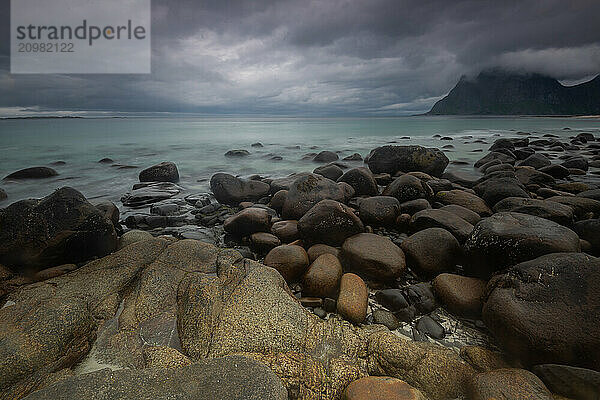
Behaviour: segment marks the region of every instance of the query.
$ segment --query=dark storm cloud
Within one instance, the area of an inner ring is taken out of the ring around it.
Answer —
[[[462,74],[471,74],[492,66],[549,74],[561,80],[577,81],[600,73],[600,2],[593,0],[496,1],[331,0],[235,1],[153,0],[152,27],[153,58],[151,75],[30,75],[9,75],[8,0],[2,0],[0,7],[0,107],[70,110],[168,111],[219,113],[314,114],[357,114],[394,115],[427,111],[435,100],[446,93]]]

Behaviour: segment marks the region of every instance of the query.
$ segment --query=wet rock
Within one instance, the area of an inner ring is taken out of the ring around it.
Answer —
[[[359,205],[359,215],[361,220],[367,225],[380,226],[390,226],[394,224],[399,213],[400,205],[399,201],[395,198],[390,196],[376,196],[360,200]]]
[[[401,289],[384,289],[378,291],[375,296],[375,299],[383,306],[392,312],[396,312],[401,310],[409,306],[409,304],[405,298]]]
[[[587,171],[589,167],[588,162],[586,159],[580,156],[576,156],[569,158],[562,162],[561,165],[565,167],[570,169],[571,168],[579,169],[585,171]]]
[[[309,296],[319,297],[323,298],[328,297],[333,298],[337,297],[337,293],[341,277],[343,272],[342,267],[337,257],[331,254],[323,254],[316,259],[309,267],[302,280],[303,286],[303,294]]]
[[[0,201],[7,199],[8,195],[7,194],[4,190],[0,188]]]
[[[330,162],[337,161],[340,157],[335,153],[331,151],[320,151],[313,159],[313,161],[318,162]]]
[[[309,259],[307,253],[302,247],[295,245],[281,245],[271,250],[264,259],[264,264],[277,270],[282,275],[286,282],[291,283],[298,281],[305,272],[309,264]]]
[[[377,148],[372,151],[368,158],[368,165],[370,170],[374,173],[388,173],[393,175],[400,171],[404,172],[417,171],[421,171],[437,177],[442,175],[449,162],[448,158],[439,149],[431,148],[426,148],[419,146],[395,146],[389,145]]]
[[[341,168],[334,164],[328,164],[314,169],[313,173],[323,176],[336,182],[344,173]]]
[[[579,196],[553,196],[546,199],[547,201],[556,202],[571,207],[576,218],[580,218],[585,216],[590,213],[597,215],[600,215],[600,201],[595,200]]]
[[[488,284],[486,292],[488,293],[483,310],[483,321],[505,350],[522,361],[524,365],[551,363],[565,364],[595,369],[600,365],[600,321],[596,311],[600,305],[600,259],[581,253],[552,253],[516,265],[503,274],[493,277]]]
[[[10,180],[33,179],[40,179],[52,177],[59,175],[54,169],[47,167],[30,167],[12,173],[3,178],[5,180]]]
[[[489,161],[497,160],[502,163],[514,164],[515,158],[510,156],[503,153],[492,151],[482,158],[475,162],[474,167],[479,168],[485,164],[491,162]]]
[[[378,324],[386,326],[388,329],[393,330],[400,328],[400,321],[395,317],[393,313],[380,309],[373,311],[372,316],[374,324]]]
[[[574,194],[586,191],[595,189],[597,187],[594,187],[582,182],[563,182],[565,183],[560,183],[556,185],[555,186],[556,189],[570,193],[574,193]]]
[[[403,273],[406,267],[404,254],[401,249],[392,242],[389,238],[369,233],[361,233],[346,239],[342,246],[340,257],[345,268],[366,278],[378,281],[393,281]]]
[[[568,228],[549,220],[525,214],[510,212],[501,212],[484,219],[477,224],[464,246],[465,258],[465,269],[470,275],[486,279],[490,277],[494,272],[523,261],[530,260],[545,254],[559,252],[580,252],[579,238],[576,233]]]
[[[442,228],[448,231],[454,235],[460,243],[463,243],[471,233],[473,229],[473,225],[456,215],[449,212],[438,209],[428,209],[426,210],[420,211],[413,215],[410,222],[410,226],[413,231],[418,231],[430,228]]]
[[[105,164],[113,164],[115,161],[112,159],[107,157],[99,160],[98,163]]]
[[[251,144],[251,147],[260,148],[264,147],[262,143],[258,142]]]
[[[139,177],[140,182],[168,182],[175,183],[179,181],[179,175],[177,167],[174,163],[170,162],[163,162],[145,169],[140,172]]]
[[[433,195],[433,191],[424,183],[419,179],[409,174],[405,174],[395,179],[391,184],[386,187],[382,193],[383,196],[391,196],[397,198],[401,203],[412,200],[430,197]]]
[[[577,196],[591,199],[595,200],[600,201],[600,189],[591,189],[593,190],[588,190],[578,193]]]
[[[117,238],[114,226],[101,211],[89,203],[83,195],[74,189],[68,187],[64,187],[41,199],[32,199],[16,202],[3,209],[0,215],[0,263],[13,268],[17,271],[38,270],[62,264],[77,263],[88,260],[94,257],[103,256],[115,250],[117,245]]]
[[[529,166],[535,169],[540,169],[551,165],[551,161],[544,155],[540,153],[536,153],[531,155],[525,159],[516,164],[519,166]]]
[[[568,206],[558,203],[544,200],[515,197],[504,198],[494,206],[494,211],[499,212],[516,212],[531,215],[550,220],[565,226],[571,226],[573,219],[573,210]]]
[[[339,259],[339,250],[338,248],[322,244],[315,244],[309,248],[307,252],[309,259],[311,263],[315,261],[318,257],[324,254],[331,254],[335,256],[335,257]]]
[[[345,390],[341,400],[426,400],[426,397],[418,390],[409,385],[405,382],[396,378],[386,377],[382,377],[368,376],[352,382]]]
[[[342,175],[338,180],[338,182],[344,182],[349,184],[354,190],[356,196],[360,196],[364,195],[369,196],[373,196],[378,194],[378,187],[372,173],[366,168],[355,168],[351,169]]]
[[[270,186],[263,182],[251,180],[244,180],[225,173],[217,173],[212,176],[210,182],[211,189],[219,203],[233,205],[237,205],[241,202],[248,201],[254,202],[267,195],[270,190]]]
[[[477,374],[473,377],[470,387],[470,399],[477,400],[502,399],[510,400],[525,399],[553,400],[553,396],[540,379],[530,372],[523,369],[500,369],[493,371],[485,372]]]
[[[450,312],[463,317],[480,319],[481,313],[486,285],[486,281],[474,278],[452,274],[444,273],[437,276],[433,282],[433,286],[435,293],[440,301]]]
[[[576,222],[573,226],[574,231],[577,233],[580,238],[589,242],[591,246],[590,253],[597,256],[600,255],[600,219],[588,219]]]
[[[473,187],[475,191],[491,208],[498,202],[508,197],[521,197],[528,198],[530,197],[520,181],[515,177],[506,176],[508,177],[504,177],[492,178],[484,181]]]
[[[537,375],[552,392],[573,399],[592,400],[600,398],[600,372],[588,369],[556,364],[541,364],[533,367],[532,371]]]
[[[419,332],[435,339],[442,339],[445,335],[445,331],[443,326],[429,316],[423,316],[417,321],[416,328]]]
[[[280,240],[277,236],[264,232],[258,232],[254,233],[250,236],[250,244],[252,249],[258,253],[263,254],[267,253],[272,249],[282,244]]]
[[[172,198],[181,192],[182,188],[175,184],[167,182],[144,184],[140,186],[134,186],[134,190],[125,194],[121,199],[122,204],[125,206],[135,208],[142,208],[154,203]]]
[[[362,156],[358,153],[354,153],[351,155],[347,156],[342,159],[345,161],[361,161],[363,160]]]
[[[337,302],[337,312],[347,320],[355,324],[359,324],[363,322],[366,317],[368,301],[368,290],[366,285],[360,277],[351,273],[346,273],[341,277],[339,294]]]
[[[245,157],[250,155],[250,152],[246,150],[242,149],[233,149],[235,150],[230,150],[225,153],[225,157]]]
[[[448,191],[443,191],[437,192],[434,199],[439,202],[445,205],[448,205],[452,204],[464,207],[474,212],[483,217],[488,216],[492,214],[490,207],[486,204],[484,200],[473,194],[462,190],[452,190]]]
[[[295,180],[291,185],[283,206],[282,213],[283,218],[298,220],[316,204],[325,199],[330,199],[339,202],[344,202],[346,198],[344,190],[337,184],[331,180],[318,175],[311,174],[303,176]]]
[[[119,222],[120,214],[119,210],[116,205],[112,202],[108,200],[105,200],[94,204],[95,207],[102,212],[107,219],[112,222],[116,229],[120,226]]]
[[[300,237],[307,243],[312,243],[316,244],[320,243],[335,246],[339,246],[349,237],[364,231],[364,227],[362,221],[354,214],[350,208],[339,202],[332,200],[322,200],[309,210],[298,222],[298,229]]]
[[[431,204],[425,199],[417,199],[413,200],[407,201],[400,204],[400,210],[398,214],[405,214],[412,215],[422,210],[429,209],[431,208]]]
[[[540,171],[534,169],[530,167],[518,167],[515,172],[516,177],[524,186],[529,187],[532,185],[552,185],[555,183],[555,179],[550,175],[544,173]]]
[[[569,169],[564,167],[564,166],[556,164],[552,164],[554,165],[550,165],[540,168],[539,171],[549,175],[557,179],[563,179],[570,175]]]
[[[401,247],[404,253],[408,267],[420,276],[428,278],[432,278],[443,272],[448,271],[453,269],[459,261],[461,253],[460,245],[457,240],[451,233],[444,229],[440,228],[429,228],[420,231],[410,236],[402,242]]]
[[[469,223],[473,225],[477,224],[481,219],[479,215],[471,210],[461,206],[452,204],[441,207],[440,210],[442,210],[454,214],[459,217],[463,219]]]
[[[284,243],[289,243],[294,241],[299,238],[298,226],[298,222],[294,220],[286,220],[284,221],[279,221],[274,223],[271,228],[271,232],[276,236]]]
[[[252,399],[287,400],[287,392],[280,379],[265,365],[250,359],[238,356],[231,356],[222,358],[201,360],[191,365],[175,368],[154,368],[134,370],[125,369],[114,371],[106,369],[87,374],[68,377],[27,397],[28,400],[58,400],[98,398],[99,394],[105,400],[117,400],[126,398],[131,400],[176,398],[184,400]]]
[[[465,346],[460,349],[460,356],[478,371],[481,372],[485,372],[505,368],[509,368],[510,366],[500,352],[491,350],[480,346]]]
[[[225,231],[239,237],[247,236],[257,232],[270,232],[271,224],[271,215],[265,210],[261,208],[248,208],[241,211],[228,218],[224,223],[223,227]]]

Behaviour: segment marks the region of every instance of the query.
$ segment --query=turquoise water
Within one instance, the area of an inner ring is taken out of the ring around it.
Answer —
[[[319,164],[301,158],[307,153],[325,150],[339,151],[340,158],[357,152],[365,156],[372,148],[389,143],[412,144],[439,147],[450,144],[455,148],[445,150],[450,159],[472,162],[482,156],[478,149],[486,150],[497,136],[516,136],[518,132],[528,132],[535,136],[551,133],[566,138],[581,132],[591,132],[600,136],[600,119],[504,117],[474,118],[446,117],[360,118],[138,118],[0,120],[0,173],[2,177],[18,169],[64,161],[64,165],[53,166],[61,175],[50,179],[15,182],[0,182],[0,186],[10,195],[3,205],[19,199],[44,196],[59,187],[68,185],[78,189],[89,198],[104,198],[116,201],[138,181],[137,175],[141,169],[162,161],[174,161],[178,166],[181,177],[181,184],[188,192],[205,191],[208,187],[208,180],[213,173],[223,171],[243,176],[258,174],[265,176],[284,176],[292,172],[311,171]],[[224,158],[224,153],[231,149],[246,149],[251,152],[250,156],[238,159]],[[138,167],[135,169],[122,169],[96,162],[107,156],[118,164]],[[467,173],[473,172],[471,167],[449,166]],[[450,136],[453,141],[441,141],[433,135]],[[262,142],[264,148],[252,148],[251,143]],[[282,161],[272,161],[272,156],[282,156]],[[478,139],[484,140],[488,143],[472,143]],[[356,162],[348,165],[362,165]]]

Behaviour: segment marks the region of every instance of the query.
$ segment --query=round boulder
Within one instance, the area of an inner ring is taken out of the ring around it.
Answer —
[[[340,280],[342,276],[342,266],[337,257],[331,254],[323,254],[316,259],[309,267],[302,280],[302,292],[304,296],[317,297],[326,298],[324,297],[336,298]]]
[[[294,220],[286,220],[284,221],[279,221],[274,223],[271,228],[271,233],[277,236],[282,242],[287,243],[291,243],[299,238],[298,226],[298,222]]]
[[[580,252],[579,238],[575,232],[550,220],[525,214],[510,212],[502,212],[483,219],[478,223],[464,245],[465,257],[465,271],[470,275],[487,279],[495,272],[520,262],[532,259],[545,254],[557,252]]]
[[[322,200],[308,211],[298,222],[298,230],[301,238],[308,243],[320,243],[335,246],[341,245],[345,239],[356,234],[364,231],[364,227],[362,222],[353,212],[349,207],[339,202],[332,200]]]
[[[406,258],[406,265],[420,276],[427,278],[431,278],[436,276],[442,272],[452,270],[459,261],[461,253],[460,245],[457,240],[451,233],[444,229],[440,228],[428,228],[413,234],[402,242],[401,248]]]
[[[481,400],[502,399],[511,400],[524,399],[547,400],[553,400],[553,396],[540,379],[532,373],[523,369],[515,369],[505,368],[477,374],[472,378],[469,390],[469,399],[474,400]]]
[[[378,194],[378,186],[372,173],[366,168],[363,167],[359,168],[355,168],[351,169],[342,175],[338,180],[338,182],[344,182],[349,184],[354,190],[356,196],[360,196],[364,195],[369,196],[373,196]]]
[[[223,173],[217,173],[212,176],[210,182],[210,187],[216,198],[219,203],[231,205],[237,205],[242,202],[250,201],[251,202],[256,201],[268,194],[270,190],[270,186],[264,182],[251,180],[244,180],[229,174]]]
[[[304,274],[309,264],[308,256],[306,252],[302,247],[295,245],[281,245],[271,250],[265,258],[264,264],[277,270],[289,284],[298,281],[300,277]]]
[[[344,202],[346,198],[344,190],[335,182],[319,175],[313,174],[308,174],[296,179],[290,186],[282,208],[282,217],[286,219],[293,219],[298,220],[316,204],[325,199],[330,199],[340,202]]]
[[[455,190],[437,192],[434,199],[444,205],[458,205],[466,208],[474,212],[483,217],[491,215],[492,211],[485,201],[479,197],[466,191],[453,189]]]
[[[389,377],[373,376],[369,376],[357,380],[348,385],[343,393],[342,400],[426,400],[426,398],[421,392],[400,379]]]
[[[441,150],[434,148],[427,148],[420,146],[399,146],[387,145],[375,149],[368,155],[368,165],[370,170],[375,174],[382,173],[387,173],[394,175],[400,171],[404,172],[419,171],[438,177],[442,175],[449,162],[449,160]]]
[[[47,167],[31,167],[29,168],[23,169],[12,173],[5,177],[4,180],[10,180],[33,179],[39,179],[52,177],[59,175],[54,169]]]
[[[139,177],[140,182],[170,182],[174,183],[179,181],[179,175],[177,167],[173,162],[163,162],[156,165],[150,167],[140,172]]]
[[[340,280],[340,288],[337,303],[337,313],[349,321],[355,324],[359,324],[363,322],[366,317],[368,302],[368,289],[364,281],[357,275],[350,273],[345,273]]]
[[[392,242],[389,238],[369,233],[361,233],[349,238],[343,243],[340,255],[344,266],[348,270],[356,273],[368,279],[379,281],[387,281],[394,280],[402,274],[406,268],[405,257],[401,249]]]
[[[433,286],[436,296],[440,301],[450,312],[463,317],[480,319],[481,313],[486,285],[486,281],[475,278],[446,273],[437,276],[433,282]]]
[[[243,210],[233,215],[225,220],[223,227],[226,232],[239,237],[247,236],[257,232],[270,232],[271,216],[266,209],[252,207]]]
[[[323,244],[315,244],[308,249],[307,253],[309,257],[311,263],[315,261],[319,257],[324,254],[331,254],[335,256],[335,257],[339,259],[339,249],[335,247],[330,246]]]
[[[394,224],[399,213],[400,207],[400,202],[395,197],[387,196],[376,196],[360,200],[359,205],[359,215],[361,220],[366,224],[376,226],[390,226]]]
[[[386,187],[382,193],[383,196],[391,196],[397,198],[401,204],[402,203],[412,200],[430,197],[433,193],[431,189],[417,177],[408,174],[404,174],[396,179]]]

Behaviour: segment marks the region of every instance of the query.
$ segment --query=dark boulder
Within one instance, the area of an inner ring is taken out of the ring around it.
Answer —
[[[323,176],[334,181],[338,180],[344,173],[342,169],[338,166],[334,164],[328,164],[323,166],[318,167],[313,170],[313,173]]]
[[[179,175],[177,167],[174,163],[170,162],[163,162],[156,165],[150,167],[140,172],[139,177],[140,182],[170,182],[174,183],[179,181]]]
[[[587,171],[589,167],[588,162],[586,159],[580,156],[576,156],[567,159],[561,163],[561,165],[569,169],[577,169],[585,171]]]
[[[580,238],[589,242],[591,246],[591,254],[598,256],[600,255],[600,219],[587,219],[576,222],[573,226],[574,231],[578,234]]]
[[[331,162],[336,161],[340,158],[339,157],[335,152],[329,151],[322,151],[316,155],[313,159],[313,161],[318,162]]]
[[[300,236],[306,243],[317,244],[325,244],[333,246],[339,246],[349,237],[364,231],[364,226],[362,222],[353,212],[348,206],[336,201],[327,199],[321,201],[311,208],[298,222],[298,231]]]
[[[465,271],[470,275],[487,279],[495,272],[515,264],[538,257],[544,254],[562,252],[580,252],[580,243],[577,234],[568,228],[549,220],[530,215],[512,212],[501,212],[481,220],[474,228],[472,233],[464,244],[465,258]]]
[[[223,227],[225,231],[239,237],[247,236],[257,232],[270,232],[271,224],[271,215],[269,215],[268,211],[264,209],[251,207],[243,210],[233,215],[226,220],[225,221]]]
[[[513,164],[515,163],[515,158],[508,155],[500,152],[492,151],[482,158],[475,162],[474,167],[479,168],[493,160],[497,160],[502,163],[506,163]]]
[[[218,202],[223,204],[236,205],[245,201],[256,201],[268,194],[270,190],[270,186],[264,182],[252,180],[244,180],[225,173],[217,173],[212,176],[210,182],[210,187]]]
[[[563,179],[570,175],[570,173],[569,169],[564,167],[564,166],[556,164],[553,164],[540,168],[539,171],[549,175],[557,179]]]
[[[596,400],[600,398],[600,372],[584,368],[555,364],[541,364],[533,367],[532,370],[545,384],[552,392],[571,399],[590,400]]]
[[[474,212],[483,217],[491,215],[492,212],[490,208],[483,199],[473,194],[463,190],[458,190],[454,189],[449,191],[441,191],[435,194],[435,200],[445,205],[450,205],[452,204],[464,207]]]
[[[590,213],[592,213],[596,215],[600,215],[600,201],[589,198],[577,196],[551,196],[545,200],[555,202],[566,205],[572,208],[574,213],[577,218],[583,217]]]
[[[516,265],[503,274],[493,277],[488,284],[487,291],[488,295],[483,310],[483,321],[508,353],[520,359],[526,366],[538,364],[552,363],[565,364],[598,370],[600,365],[600,270],[600,259],[581,253],[552,253]]]
[[[463,243],[471,233],[473,229],[473,225],[456,215],[447,211],[436,209],[427,209],[418,212],[411,217],[410,226],[413,231],[418,231],[430,228],[442,228],[450,232],[461,243]]]
[[[112,222],[99,210],[87,201],[83,195],[74,189],[68,187],[64,187],[41,199],[24,200],[11,204],[0,213],[0,262],[17,270],[38,270],[62,264],[77,263],[96,257],[104,256],[115,250],[117,245],[117,236]]]
[[[485,202],[491,207],[492,207],[498,202],[508,197],[520,197],[529,198],[530,196],[521,183],[516,177],[499,177],[486,180],[476,185],[474,189]]]
[[[283,218],[299,220],[304,214],[320,201],[325,199],[329,199],[344,203],[346,199],[345,191],[335,182],[319,175],[309,174],[296,179],[290,186],[283,206],[282,213]]]
[[[230,150],[225,153],[224,155],[227,157],[244,157],[250,155],[249,151],[241,149],[233,149],[235,150]]]
[[[401,249],[392,242],[389,238],[369,233],[362,233],[346,239],[342,246],[340,255],[342,263],[347,270],[353,272],[366,279],[370,279],[383,282],[392,281],[403,273],[406,267],[404,254]]]
[[[419,146],[397,146],[387,145],[375,149],[369,154],[368,161],[369,169],[374,173],[388,173],[393,175],[400,171],[404,172],[417,171],[421,171],[433,176],[438,177],[442,175],[449,162],[448,158],[439,149],[433,148],[427,148]]]
[[[429,228],[420,231],[410,236],[402,242],[401,247],[405,255],[407,266],[421,277],[432,278],[443,272],[451,270],[455,267],[459,260],[461,253],[460,245],[455,237],[449,232],[441,228]]]
[[[355,196],[363,196],[361,195],[373,196],[378,194],[378,186],[372,173],[366,168],[362,167],[360,168],[355,168],[351,169],[342,175],[338,180],[338,182],[344,182],[349,184],[355,191]]]
[[[551,161],[544,155],[540,153],[535,153],[523,160],[516,164],[519,166],[529,166],[538,169],[549,166],[551,165]]]
[[[416,177],[408,174],[405,174],[397,178],[384,189],[382,193],[383,196],[391,196],[397,198],[402,203],[412,200],[431,197],[433,192],[429,186]]]
[[[376,226],[390,226],[394,224],[399,213],[400,207],[400,203],[396,198],[388,196],[377,196],[363,199],[359,202],[359,215],[361,220],[366,224]]]
[[[57,176],[58,174],[54,169],[47,167],[32,167],[24,169],[12,173],[5,177],[4,180],[10,180],[33,179],[37,179],[48,178],[53,176]]]
[[[550,220],[565,226],[571,226],[574,217],[572,208],[568,206],[555,202],[543,200],[517,197],[507,197],[494,205],[494,212],[514,212],[531,215]]]

